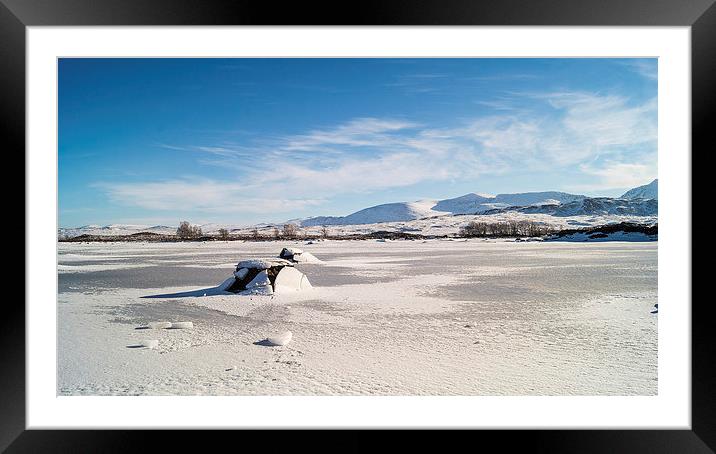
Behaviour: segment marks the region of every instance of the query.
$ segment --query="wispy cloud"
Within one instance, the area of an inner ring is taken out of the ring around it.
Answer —
[[[290,151],[325,151],[326,145],[331,146],[337,145],[354,147],[361,146],[380,146],[394,144],[394,137],[390,134],[399,131],[416,128],[418,124],[407,121],[391,119],[360,118],[330,129],[317,130],[311,131],[307,134],[288,137],[282,149]]]
[[[658,78],[658,59],[650,59],[648,60],[629,60],[622,63],[628,67],[633,71],[639,74],[645,78],[651,80],[656,81]]]
[[[97,184],[96,187],[104,190],[113,202],[128,206],[135,206],[150,210],[158,211],[216,213],[261,213],[284,212],[319,204],[322,200],[310,200],[286,194],[282,197],[273,197],[267,194],[263,195],[254,185],[250,186],[240,182],[220,181],[208,179],[183,178],[156,182]]]
[[[625,189],[645,184],[657,176],[657,165],[656,161],[649,161],[641,163],[631,162],[607,161],[599,165],[589,164],[580,165],[580,170],[587,174],[599,177],[596,183],[579,185],[574,189],[585,190],[599,190],[620,188]]]
[[[393,81],[385,83],[384,86],[389,87],[395,87],[401,89],[405,92],[411,94],[421,94],[438,92],[442,90],[441,82],[449,76],[447,74],[435,73],[418,73],[414,74],[406,74],[398,76]]]
[[[579,92],[513,94],[512,105],[540,103],[540,110],[496,110],[493,114],[462,121],[449,128],[437,128],[404,119],[386,118],[357,118],[342,124],[310,130],[302,134],[264,138],[260,144],[241,145],[215,144],[164,147],[198,153],[199,163],[239,169],[233,181],[181,178],[155,182],[100,184],[113,202],[155,210],[190,210],[209,213],[222,212],[281,213],[314,207],[339,194],[372,192],[415,185],[422,182],[476,179],[483,175],[498,175],[525,168],[540,170],[576,169],[590,179],[593,188],[618,188],[641,184],[656,176],[656,99],[633,106],[626,97]]]

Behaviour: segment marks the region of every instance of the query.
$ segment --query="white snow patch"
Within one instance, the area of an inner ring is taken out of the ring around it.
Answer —
[[[283,346],[288,344],[292,339],[292,331],[287,331],[280,334],[269,337],[266,340],[271,344],[275,346]]]

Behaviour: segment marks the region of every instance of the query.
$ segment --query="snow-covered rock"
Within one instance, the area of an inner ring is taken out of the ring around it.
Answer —
[[[234,277],[230,277],[221,283],[216,289],[220,292],[228,291],[226,290],[234,283],[236,279]]]
[[[247,290],[257,287],[266,286],[270,286],[271,284],[267,271],[265,270],[260,272],[245,286]]]
[[[276,293],[297,291],[312,288],[308,278],[294,267],[294,262],[282,258],[277,259],[257,259],[245,260],[238,263],[234,276],[220,286],[220,290],[243,295],[272,295]],[[306,260],[312,260],[319,261],[315,257],[299,249],[291,248],[284,248],[281,252],[281,256],[294,258],[305,256]]]
[[[239,270],[242,268],[255,269],[265,270],[277,266],[292,266],[291,262],[283,259],[253,259],[249,260],[242,261],[238,263],[236,269]]]
[[[284,247],[279,255],[280,258],[288,260],[297,263],[321,263],[321,260],[320,260],[312,254],[296,248],[288,248]]]
[[[307,277],[302,273],[296,269],[291,267],[285,267],[281,269],[276,277],[274,284],[274,293],[286,293],[309,289],[312,287]]]

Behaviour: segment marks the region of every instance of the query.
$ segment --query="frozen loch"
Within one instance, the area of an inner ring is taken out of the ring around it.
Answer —
[[[264,242],[108,243],[60,243],[58,259],[58,395],[657,395],[657,304],[657,242],[575,242],[567,241],[523,242],[475,239],[457,241],[429,240],[417,241],[325,240],[313,244]],[[309,253],[319,261],[301,261]]]

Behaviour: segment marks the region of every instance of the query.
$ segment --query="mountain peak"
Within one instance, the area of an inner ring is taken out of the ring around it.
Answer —
[[[629,190],[623,194],[620,198],[623,199],[658,199],[658,179],[654,179],[653,181],[645,185],[639,186]]]

